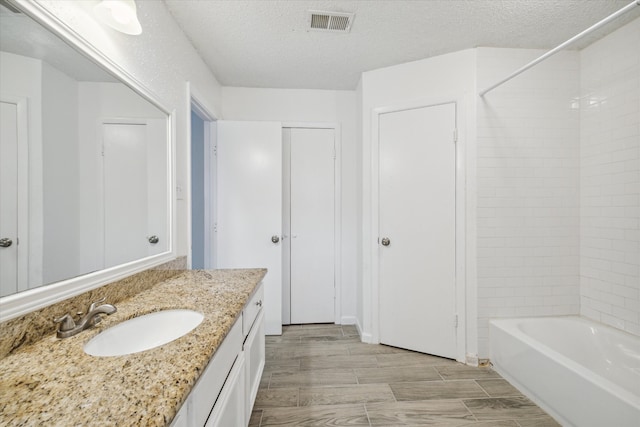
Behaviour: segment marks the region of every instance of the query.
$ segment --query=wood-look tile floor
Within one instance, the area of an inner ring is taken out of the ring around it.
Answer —
[[[282,336],[267,336],[266,341],[266,364],[250,422],[250,427],[285,426],[386,426],[463,426],[486,427],[556,427],[560,425],[490,368],[473,368],[451,360],[386,346],[361,343],[356,328],[352,326],[315,324],[284,326]]]

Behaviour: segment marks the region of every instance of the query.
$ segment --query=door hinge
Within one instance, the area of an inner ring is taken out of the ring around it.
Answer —
[[[454,129],[453,132],[453,141],[455,144],[458,140],[458,133],[457,129]]]
[[[214,158],[215,157],[217,157],[217,146],[213,146],[212,149]]]
[[[456,329],[458,326],[458,316],[459,315],[455,314],[453,320],[453,324]]]

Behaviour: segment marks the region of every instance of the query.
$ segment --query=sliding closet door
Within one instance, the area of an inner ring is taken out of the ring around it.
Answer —
[[[334,308],[335,304],[334,261],[335,244],[334,239],[335,220],[334,215],[334,129],[308,129],[292,128],[290,132],[290,232],[291,323],[333,323],[335,319]]]

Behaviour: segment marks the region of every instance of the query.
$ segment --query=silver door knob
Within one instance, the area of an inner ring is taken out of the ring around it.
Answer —
[[[280,241],[280,237],[276,235],[272,236],[271,239],[272,243],[276,244]]]
[[[386,237],[385,237],[381,239],[381,244],[384,246],[389,246],[390,244],[390,239]]]
[[[155,235],[148,237],[148,239],[149,243],[153,244],[157,244],[159,242],[159,238]]]
[[[5,247],[3,248],[10,247],[12,244],[12,240],[8,238],[3,238],[1,239],[0,240],[0,247]]]

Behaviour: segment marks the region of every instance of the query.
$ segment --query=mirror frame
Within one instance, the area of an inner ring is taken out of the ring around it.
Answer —
[[[35,2],[18,2],[14,0],[5,1],[41,25],[55,36],[59,37],[71,47],[109,72],[134,91],[167,115],[167,168],[168,186],[167,190],[168,210],[168,251],[155,255],[51,284],[47,284],[12,295],[0,298],[0,322],[4,322],[107,284],[124,278],[167,262],[177,258],[176,243],[176,232],[177,228],[175,195],[176,181],[175,150],[176,132],[176,111],[164,107],[150,89],[143,84],[43,6]]]

